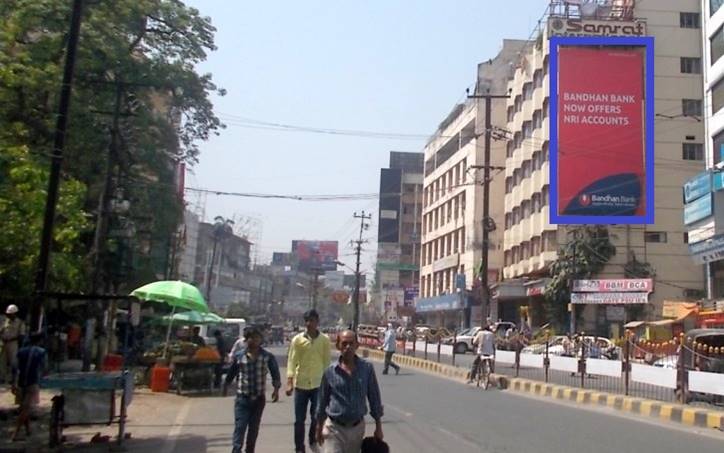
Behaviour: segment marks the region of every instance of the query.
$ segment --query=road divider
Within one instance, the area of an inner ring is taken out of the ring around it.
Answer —
[[[533,395],[538,397],[547,398],[581,404],[607,407],[619,411],[681,424],[696,427],[724,430],[724,411],[720,411],[652,400],[571,387],[495,374],[490,376],[500,389]],[[467,382],[470,373],[467,369],[439,363],[421,358],[395,354],[394,361],[399,365],[420,370],[427,373],[448,378],[461,383]],[[359,348],[363,357],[380,362],[384,361],[384,352],[377,349]]]

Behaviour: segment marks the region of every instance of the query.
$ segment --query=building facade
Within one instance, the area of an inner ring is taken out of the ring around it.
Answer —
[[[424,155],[420,153],[394,152],[390,153],[389,167],[380,170],[380,190],[376,276],[378,303],[377,311],[387,320],[397,320],[414,316],[414,299],[419,295],[419,269],[423,171]]]
[[[484,204],[482,183],[484,158],[485,102],[477,99],[469,99],[464,103],[456,105],[428,142],[424,149],[425,162],[422,198],[422,243],[420,287],[420,296],[416,304],[416,311],[427,323],[452,327],[467,326],[480,323],[482,318],[480,298],[475,296],[479,291],[479,271],[483,246],[489,248],[489,264],[488,281],[498,281],[502,264],[502,227],[490,232],[488,245],[482,243],[483,210]],[[504,40],[502,49],[496,57],[479,65],[475,94],[505,94],[511,66],[526,41]],[[491,157],[490,204],[489,216],[496,222],[503,218],[503,177],[499,170],[505,162],[505,144],[500,135],[494,132],[490,152]],[[491,107],[491,124],[505,124],[505,101],[494,100]]]
[[[550,15],[535,41],[526,47],[508,86],[511,96],[508,101],[506,115],[509,140],[505,154],[504,284],[494,292],[498,318],[515,322],[526,321],[535,326],[544,323],[543,306],[550,264],[559,258],[559,251],[570,239],[575,227],[551,224],[549,220],[550,194],[549,111],[549,37],[555,35],[605,33],[609,35],[617,32],[655,37],[655,223],[650,225],[607,225],[608,238],[616,248],[616,252],[596,278],[605,279],[652,278],[653,287],[647,303],[633,310],[599,304],[581,306],[579,330],[615,336],[632,316],[660,320],[664,301],[697,299],[704,288],[704,273],[688,259],[688,236],[682,226],[683,206],[680,185],[702,169],[703,161],[702,147],[704,142],[701,67],[702,60],[699,0],[662,0],[655,2],[636,2],[632,0],[612,0],[585,7],[572,5],[563,1],[551,1]]]

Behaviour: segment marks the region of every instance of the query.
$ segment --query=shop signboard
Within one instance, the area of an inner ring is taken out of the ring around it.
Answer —
[[[713,207],[713,197],[711,191],[704,196],[688,204],[684,205],[684,224],[689,225],[706,218],[712,216],[713,212],[712,205]]]
[[[706,195],[711,191],[712,187],[711,180],[711,173],[707,172],[704,172],[697,175],[686,182],[683,189],[684,203],[689,203]]]
[[[649,292],[653,291],[653,279],[599,279],[595,280],[574,280],[572,292],[587,292],[592,293],[601,292]]]
[[[604,292],[602,293],[571,293],[571,304],[611,305],[622,304],[648,304],[648,292]]]

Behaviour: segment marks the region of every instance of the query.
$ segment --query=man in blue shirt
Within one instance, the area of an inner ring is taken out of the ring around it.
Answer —
[[[392,358],[396,350],[396,332],[392,323],[388,323],[387,328],[384,335],[384,339],[382,349],[385,353],[384,368],[382,374],[386,375],[390,366],[394,369],[396,374],[399,374],[400,369],[399,365],[392,362]]]
[[[225,381],[224,392],[225,396],[227,387],[238,375],[237,394],[235,404],[235,424],[232,453],[241,453],[244,437],[248,427],[248,433],[246,437],[246,453],[254,453],[257,438],[265,402],[265,388],[267,376],[267,372],[271,374],[273,387],[272,402],[277,402],[281,385],[281,381],[279,369],[276,359],[272,354],[261,347],[262,339],[262,334],[257,328],[251,327],[244,332],[246,347],[238,351],[233,358],[232,364]]]
[[[13,391],[16,395],[17,399],[20,403],[20,410],[12,440],[17,440],[18,435],[22,426],[25,426],[26,436],[30,436],[30,418],[32,410],[39,404],[39,382],[41,377],[45,370],[46,362],[46,350],[40,346],[42,336],[36,333],[30,336],[30,345],[20,348],[17,354],[17,367],[13,372],[14,376],[13,383]]]
[[[379,440],[383,440],[381,418],[383,414],[380,391],[373,365],[355,355],[358,345],[356,333],[350,330],[345,330],[337,337],[337,348],[341,354],[338,362],[326,369],[322,378],[316,416],[317,420],[317,432],[315,438],[324,448],[325,453],[356,453],[360,451],[365,429],[364,417],[367,412],[367,402],[369,402],[369,412],[376,424],[374,437]]]

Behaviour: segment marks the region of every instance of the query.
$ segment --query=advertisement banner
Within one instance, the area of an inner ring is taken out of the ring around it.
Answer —
[[[571,304],[591,304],[595,305],[614,304],[648,304],[648,293],[644,292],[607,292],[605,293],[571,293]]]
[[[598,280],[574,280],[572,291],[577,292],[649,292],[653,291],[653,279],[600,279]]]
[[[297,264],[299,270],[306,271],[331,271],[337,269],[338,249],[338,241],[318,241],[294,240],[292,243],[292,253],[294,254]]]
[[[645,133],[652,128],[653,102],[645,94],[653,87],[653,74],[650,62],[653,58],[653,41],[648,38],[590,37],[583,38],[553,37],[551,43],[551,204],[551,224],[637,224],[653,222],[653,140]]]
[[[404,306],[408,307],[410,306],[414,307],[415,299],[419,297],[419,289],[416,285],[412,287],[408,287],[404,289]]]

